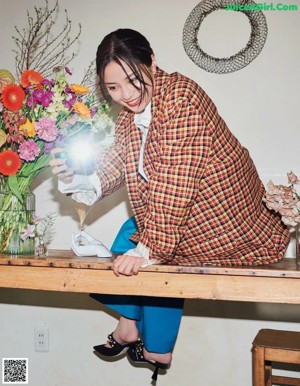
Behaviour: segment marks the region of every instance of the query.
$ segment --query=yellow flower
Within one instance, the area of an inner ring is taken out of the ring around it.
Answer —
[[[2,130],[0,130],[0,147],[4,144],[5,144],[7,136],[7,134]]]
[[[9,71],[4,69],[0,69],[0,94],[1,94],[4,88],[9,84],[13,84],[15,81],[14,77],[13,76]]]
[[[75,102],[73,106],[74,110],[80,117],[85,118],[90,118],[91,116],[90,110],[89,109],[84,103],[80,102]]]
[[[33,137],[37,134],[36,133],[34,126],[34,122],[31,122],[27,117],[27,121],[24,124],[20,125],[20,130],[26,131],[26,136],[29,137]]]
[[[72,91],[76,94],[82,95],[90,93],[90,89],[82,85],[77,84],[74,84],[70,85],[71,92]]]

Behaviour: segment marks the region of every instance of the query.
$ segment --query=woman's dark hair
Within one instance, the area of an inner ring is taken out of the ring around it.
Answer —
[[[152,80],[150,68],[152,63],[153,51],[147,39],[143,35],[136,31],[131,29],[118,29],[104,37],[97,50],[96,61],[97,75],[98,73],[102,93],[105,99],[111,100],[104,81],[104,72],[107,65],[113,61],[120,65],[126,73],[121,61],[125,62],[131,70],[135,77],[139,82],[141,86],[137,87],[135,83],[129,79],[133,86],[141,90],[142,98],[147,93],[146,84],[141,73],[144,72]]]

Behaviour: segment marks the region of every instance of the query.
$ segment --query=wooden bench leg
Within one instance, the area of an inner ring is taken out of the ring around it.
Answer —
[[[272,386],[272,363],[270,362],[265,361],[265,378],[266,386]]]
[[[265,361],[264,348],[259,346],[254,346],[253,349],[253,386],[266,386],[265,381]]]

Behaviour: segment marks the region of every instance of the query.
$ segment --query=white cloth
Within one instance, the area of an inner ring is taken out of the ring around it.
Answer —
[[[150,260],[149,257],[149,250],[143,243],[139,242],[136,247],[127,251],[127,252],[123,254],[126,255],[137,257],[141,257],[145,259],[145,264],[144,264],[140,267],[144,268],[151,265],[160,264],[160,262],[156,260]]]
[[[102,242],[96,239],[88,233],[84,231],[81,231],[76,233],[72,233],[72,240],[71,245],[72,249],[77,256],[96,256],[104,258],[112,257],[112,253],[106,248]]]
[[[142,177],[147,181],[148,181],[146,174],[145,174],[143,166],[144,162],[143,163],[144,155],[144,150],[148,132],[149,126],[152,118],[151,113],[151,102],[150,102],[142,113],[139,114],[135,114],[134,118],[134,122],[139,129],[141,130],[142,134],[142,139],[140,152],[139,161],[139,166],[138,170]]]
[[[66,184],[59,180],[58,183],[58,188],[61,193],[67,194],[71,194],[73,199],[78,202],[81,202],[85,204],[90,206],[94,204],[98,200],[99,200],[102,194],[101,185],[99,179],[95,173],[89,175],[79,175],[75,174],[73,179],[71,183]]]

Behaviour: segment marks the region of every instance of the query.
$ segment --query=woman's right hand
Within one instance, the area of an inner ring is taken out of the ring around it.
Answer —
[[[59,154],[65,152],[64,148],[59,147],[57,148],[53,148],[50,153],[51,157],[49,164],[52,170],[52,173],[57,176],[59,180],[66,184],[70,184],[72,182],[74,175],[74,170],[68,167],[66,163],[64,158],[61,158],[57,156]]]

